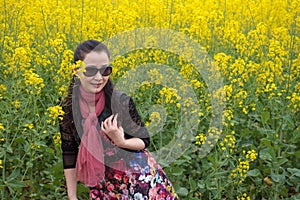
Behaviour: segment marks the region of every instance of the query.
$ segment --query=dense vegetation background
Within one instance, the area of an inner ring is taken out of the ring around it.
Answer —
[[[65,96],[72,71],[72,54],[77,44],[87,39],[107,40],[125,32],[149,28],[172,30],[177,32],[199,45],[214,62],[212,70],[221,74],[217,77],[204,77],[193,62],[183,54],[157,48],[159,41],[155,38],[147,37],[144,46],[150,48],[136,49],[117,56],[111,61],[114,68],[112,78],[115,83],[119,81],[129,81],[129,85],[133,85],[133,80],[125,77],[143,65],[154,64],[163,68],[149,68],[147,80],[136,82],[135,91],[131,93],[146,124],[153,135],[150,150],[156,152],[176,137],[178,141],[169,150],[174,151],[183,145],[180,139],[184,138],[179,130],[191,137],[188,144],[172,162],[162,163],[166,172],[173,183],[181,199],[300,199],[300,130],[299,126],[300,112],[300,31],[300,0],[227,1],[223,0],[143,0],[130,1],[76,0],[72,1],[2,0],[0,8],[0,157],[0,199],[66,199],[66,191],[63,173],[57,118],[62,114],[59,98]],[[214,117],[214,104],[222,104],[222,126],[215,128],[211,122]],[[218,93],[209,91],[210,80],[221,79],[222,83]],[[81,199],[87,199],[87,189],[80,184],[78,194]],[[130,37],[124,44],[120,44],[119,48],[136,43],[136,39]],[[192,117],[191,124],[195,123],[190,132],[186,132],[189,113]],[[184,46],[185,40],[179,37],[173,42]],[[192,89],[194,96],[184,93],[186,87]],[[200,151],[203,146],[211,147],[207,152]],[[180,77],[185,81],[175,82],[174,76]],[[174,81],[178,87],[172,87],[169,83]],[[171,71],[164,73],[165,66]],[[168,77],[165,75],[173,73],[176,75]],[[187,48],[184,52],[196,50]]]

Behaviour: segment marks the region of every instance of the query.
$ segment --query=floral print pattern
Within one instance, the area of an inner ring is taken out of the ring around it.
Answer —
[[[123,159],[118,160],[106,167],[105,175],[107,179],[100,183],[96,186],[90,188],[90,198],[93,200],[179,200],[178,196],[177,196],[171,183],[162,169],[152,156],[151,153],[146,150],[137,152],[131,154],[130,158],[126,161]],[[126,165],[126,170],[123,169]]]

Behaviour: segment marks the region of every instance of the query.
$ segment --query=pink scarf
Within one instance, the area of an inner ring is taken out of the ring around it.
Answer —
[[[98,115],[103,111],[105,104],[105,95],[103,90],[97,94],[87,93],[80,85],[80,98],[79,103],[82,116],[85,119],[83,127],[83,135],[81,139],[80,149],[79,150],[77,159],[76,168],[78,180],[88,186],[94,186],[104,179],[105,166],[104,159],[104,154],[102,142],[98,134],[102,134],[96,127],[98,123]],[[95,106],[95,111],[90,112],[88,105]]]

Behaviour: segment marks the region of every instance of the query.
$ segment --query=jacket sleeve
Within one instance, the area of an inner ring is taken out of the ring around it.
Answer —
[[[135,105],[132,99],[133,98],[130,98],[129,103],[129,110],[130,116],[132,120],[135,124],[134,127],[137,125],[138,128],[135,129],[131,127],[126,127],[126,129],[130,129],[135,131],[132,131],[132,137],[137,137],[143,140],[146,149],[149,146],[150,142],[150,138],[149,133],[137,110]],[[131,133],[130,131],[129,134]],[[129,136],[130,138],[130,135]]]
[[[63,120],[59,120],[59,126],[61,137],[61,145],[62,151],[63,165],[64,169],[75,168],[76,166],[76,162],[78,151],[79,144],[74,135],[77,134],[75,126],[73,127],[67,126],[66,127],[64,122],[68,120],[73,120],[67,115],[69,114],[65,114],[62,119]],[[72,122],[70,123],[74,125],[74,123]]]

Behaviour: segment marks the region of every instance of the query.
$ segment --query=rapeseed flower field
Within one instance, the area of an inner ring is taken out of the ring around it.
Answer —
[[[136,0],[132,1],[124,0],[75,0],[71,1],[1,0],[0,5],[0,141],[0,199],[67,199],[61,156],[58,118],[62,115],[61,100],[65,97],[73,69],[72,60],[73,52],[77,44],[88,39],[95,39],[106,42],[112,53],[113,82],[132,96],[151,134],[151,145],[149,149],[155,154],[167,173],[181,199],[195,200],[200,199],[288,199],[293,200],[300,199],[300,31],[300,0],[251,0],[247,1],[237,0]],[[87,188],[79,184],[78,195],[81,199],[87,199]]]

